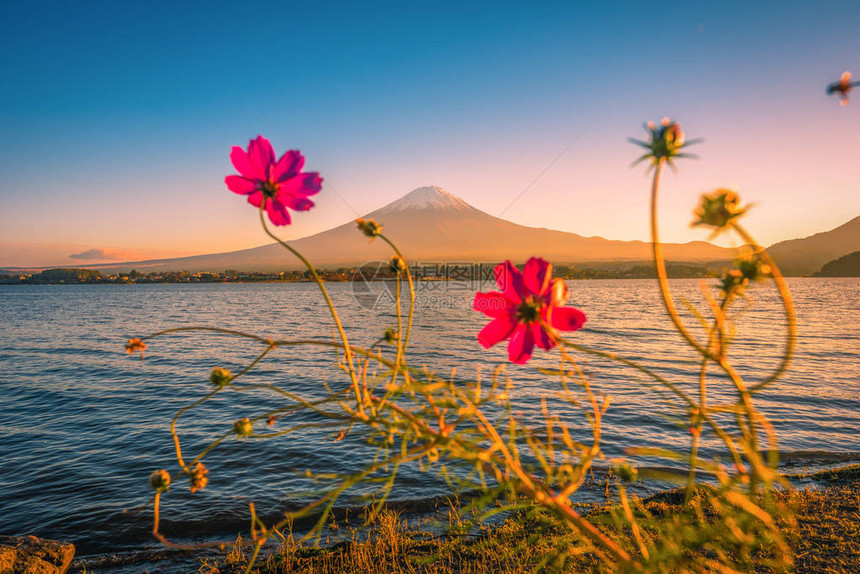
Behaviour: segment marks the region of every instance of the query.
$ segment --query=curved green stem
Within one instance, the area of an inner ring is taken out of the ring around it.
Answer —
[[[267,534],[264,534],[259,540],[255,542],[254,549],[246,567],[242,574],[250,574],[252,570],[258,556],[261,548],[268,538]]]
[[[246,333],[239,331],[214,327],[202,326],[187,326],[163,330],[140,338],[146,340],[177,332],[194,331],[201,331],[212,332],[247,338],[264,343],[273,347],[290,346],[318,346],[343,350],[345,346],[341,343],[308,339],[282,340],[275,340]],[[394,363],[369,350],[354,346],[349,346],[352,354],[372,359],[385,367],[394,368]]]
[[[405,336],[402,337],[403,352],[405,353],[408,343],[414,316],[415,298],[415,292],[413,280],[411,273],[411,269],[397,246],[383,234],[380,234],[379,237],[384,240],[405,263],[407,268],[406,275],[408,285],[410,292],[410,303]]]
[[[697,458],[698,458],[699,434],[702,426],[698,424],[694,427],[691,426],[692,437],[690,455],[690,468],[685,496],[685,500],[689,502],[695,482]],[[707,378],[707,367],[709,360],[704,358],[700,369],[699,382],[700,403],[699,412],[705,412],[706,408],[707,390],[706,382]],[[709,344],[709,350],[714,337],[712,332]]]
[[[770,267],[771,275],[782,300],[786,317],[786,336],[785,347],[782,360],[774,372],[765,379],[758,383],[749,387],[749,393],[755,392],[773,382],[785,372],[789,365],[796,345],[797,329],[797,323],[796,312],[791,294],[787,284],[779,268],[764,248],[760,246],[744,228],[735,222],[733,226],[735,230],[744,241],[753,248],[764,263]]]
[[[590,522],[584,518],[572,508],[557,498],[557,494],[544,484],[537,481],[528,473],[523,468],[516,453],[509,447],[492,424],[481,411],[477,410],[475,414],[476,418],[483,423],[488,438],[502,455],[507,469],[512,472],[517,482],[518,489],[525,493],[533,500],[541,504],[558,515],[561,519],[573,527],[624,565],[631,565],[631,556],[621,547]]]
[[[265,344],[269,344],[273,341],[271,339],[247,333],[241,331],[216,327],[200,326],[188,326],[184,327],[176,327],[163,330],[140,337],[141,340],[146,340],[173,333],[189,331],[206,331],[252,339]]]
[[[673,383],[653,371],[630,360],[608,352],[601,351],[573,343],[556,334],[556,340],[566,346],[582,352],[619,362],[640,372],[653,379],[668,389],[692,408],[698,408],[698,404]],[[732,439],[716,422],[706,411],[700,411],[702,418],[726,445],[736,464],[741,464],[742,460]]]
[[[705,357],[714,359],[710,352],[699,344],[684,325],[678,312],[670,292],[662,244],[660,243],[657,216],[657,205],[660,177],[666,160],[661,157],[656,164],[652,183],[650,207],[650,227],[653,259],[664,306],[677,330],[690,345]]]
[[[400,366],[404,356],[404,345],[402,325],[401,296],[401,283],[400,272],[397,270],[395,300],[397,319],[397,333],[396,344],[397,342],[395,363],[396,367],[393,371],[391,377],[391,385],[395,384],[400,371]]]
[[[265,201],[261,202],[259,214],[261,223],[265,232],[273,239],[296,256],[306,267],[310,271],[315,282],[319,287],[328,307],[342,341],[348,370],[352,383],[356,401],[360,412],[363,412],[362,397],[359,386],[359,380],[355,368],[352,351],[346,334],[335,307],[323,282],[319,276],[314,266],[307,259],[291,246],[272,233],[269,229],[265,221],[264,213]]]
[[[178,411],[171,421],[170,430],[174,443],[177,460],[181,467],[188,473],[188,468],[183,459],[179,437],[175,429],[177,422],[182,415],[189,410],[209,400],[227,386],[215,389],[200,399],[184,407]],[[258,363],[274,348],[271,345],[265,350],[241,371],[230,379],[229,385],[235,380],[248,372]],[[201,458],[199,456],[191,463],[193,464]]]

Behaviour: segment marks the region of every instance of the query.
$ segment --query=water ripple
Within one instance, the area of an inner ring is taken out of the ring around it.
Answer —
[[[175,411],[208,393],[208,373],[216,365],[238,371],[263,349],[258,343],[207,333],[179,333],[150,342],[145,362],[122,353],[123,343],[130,337],[182,325],[217,325],[276,338],[330,338],[334,330],[314,284],[210,284],[186,285],[0,286],[0,453],[0,533],[31,533],[74,541],[81,554],[151,545],[149,511],[134,511],[152,497],[145,481],[152,469],[175,466],[168,424]],[[798,308],[801,332],[790,373],[759,395],[759,406],[773,421],[790,465],[860,455],[860,324],[860,281],[853,279],[794,279],[790,283]],[[166,495],[165,532],[228,536],[246,527],[248,502],[253,500],[265,516],[298,506],[322,486],[304,477],[303,470],[351,472],[374,451],[355,434],[334,443],[334,431],[314,430],[269,441],[228,439],[206,458],[211,472],[208,488],[192,496],[182,480]],[[695,393],[699,363],[668,325],[652,281],[571,281],[572,303],[588,313],[587,327],[573,336],[577,341],[639,361]],[[684,448],[687,432],[656,411],[684,407],[666,393],[655,391],[636,373],[599,357],[578,358],[599,394],[613,397],[604,427],[603,448],[607,455],[621,454],[628,444]],[[443,373],[457,367],[457,376],[465,381],[481,370],[486,378],[496,363],[506,361],[504,345],[485,352],[474,339],[486,319],[470,310],[471,292],[446,292],[433,295],[446,305],[421,310],[416,316],[411,360],[414,365],[430,364]],[[760,380],[777,365],[784,331],[775,290],[759,286],[750,292],[754,305],[742,306],[732,352],[740,373],[751,381]],[[326,349],[279,348],[243,381],[272,384],[309,396],[323,396],[325,383],[342,386],[343,380],[331,366],[335,353]],[[263,412],[280,401],[269,391],[249,390],[225,393],[182,418],[178,426],[186,453],[194,453],[229,429],[234,419]],[[532,367],[556,367],[555,356],[536,355],[528,367],[509,365],[515,409],[529,421],[539,422],[541,397],[550,396],[554,385]],[[395,318],[389,309],[376,313],[356,305],[347,283],[330,285],[353,343],[369,347]],[[424,499],[447,491],[443,480],[409,465],[400,470],[396,498]],[[577,440],[590,440],[590,431],[578,412],[566,405],[555,405]],[[714,374],[710,389],[712,402],[734,400],[731,382]],[[672,281],[677,296],[699,301],[699,280]],[[368,489],[357,488],[343,501],[344,505]],[[717,445],[705,439],[703,450],[710,453]]]

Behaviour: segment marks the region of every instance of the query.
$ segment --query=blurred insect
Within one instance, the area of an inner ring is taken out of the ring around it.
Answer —
[[[840,81],[829,84],[826,90],[827,95],[839,94],[841,106],[847,106],[849,101],[849,94],[853,88],[860,85],[860,81],[854,82],[851,81],[852,77],[851,72],[847,71],[842,74]]]

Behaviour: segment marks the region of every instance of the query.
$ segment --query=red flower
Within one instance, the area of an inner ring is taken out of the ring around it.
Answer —
[[[495,279],[502,292],[477,293],[473,305],[474,309],[494,318],[478,335],[478,340],[486,349],[506,339],[511,339],[508,348],[509,359],[516,364],[525,364],[531,356],[534,345],[546,350],[552,349],[556,344],[555,331],[574,331],[580,329],[586,321],[585,313],[575,308],[563,306],[568,296],[568,290],[563,280],[559,278],[552,279],[552,265],[541,258],[531,258],[527,262],[522,273],[508,261],[495,267]]]
[[[297,150],[286,151],[276,162],[273,147],[266,138],[259,136],[254,140],[250,140],[247,152],[239,146],[233,146],[230,156],[233,164],[241,175],[230,175],[225,178],[225,182],[231,191],[248,196],[248,202],[258,208],[265,200],[265,209],[272,223],[278,226],[291,224],[291,219],[287,208],[297,211],[307,211],[315,204],[307,197],[319,192],[323,181],[317,172],[300,173],[304,163],[304,156]]]

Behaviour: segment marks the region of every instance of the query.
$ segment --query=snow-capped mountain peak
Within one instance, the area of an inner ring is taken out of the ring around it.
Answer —
[[[446,209],[463,210],[474,209],[461,199],[437,186],[426,186],[415,189],[401,198],[393,202],[378,210],[379,213],[389,213],[398,211],[432,209]]]

